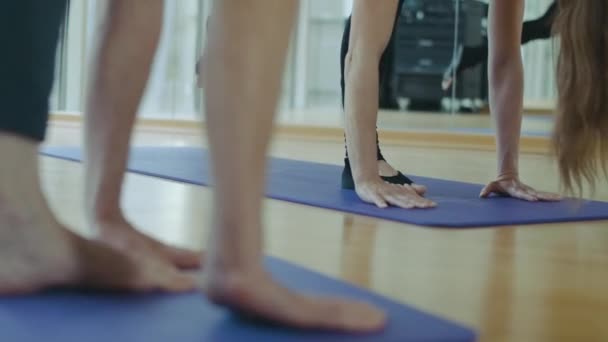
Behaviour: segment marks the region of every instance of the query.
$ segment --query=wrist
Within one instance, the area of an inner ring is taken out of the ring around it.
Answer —
[[[498,179],[505,178],[511,179],[518,178],[519,174],[518,161],[517,152],[511,152],[507,153],[502,153],[498,155],[502,155],[502,158],[499,157],[499,162],[497,166],[497,171]]]
[[[361,164],[363,163],[355,163],[349,162],[350,164],[346,167],[350,167],[354,183],[357,185],[361,185],[372,182],[377,182],[380,178],[378,172],[378,168],[377,163],[373,163],[373,167],[366,167]]]
[[[378,174],[363,174],[357,177],[353,177],[354,183],[358,186],[363,186],[367,184],[374,183],[376,183],[381,180],[381,179]]]
[[[497,179],[498,181],[513,180],[519,179],[519,175],[517,170],[503,170],[498,173]]]

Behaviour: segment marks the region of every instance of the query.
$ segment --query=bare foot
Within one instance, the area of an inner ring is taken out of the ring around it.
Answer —
[[[86,240],[72,233],[60,224],[52,213],[42,193],[39,180],[38,153],[38,145],[31,140],[8,134],[0,133],[0,155],[3,159],[0,165],[0,294],[15,294],[28,293],[51,287],[82,287],[118,290],[148,290],[157,289],[175,291],[191,289],[195,286],[195,280],[178,272],[174,268],[151,258],[127,256],[106,245]]]
[[[199,253],[167,245],[160,242],[140,232],[129,223],[124,217],[119,215],[117,219],[98,221],[94,223],[94,227],[99,233],[99,239],[104,242],[113,247],[128,254],[136,254],[157,257],[165,260],[178,268],[185,269],[196,269],[201,267],[202,253]]]
[[[103,244],[86,240],[70,232],[59,224],[50,214],[43,211],[30,215],[25,215],[10,208],[4,200],[0,205],[0,295],[13,295],[30,293],[53,287],[82,287],[92,289],[146,291],[150,290],[185,291],[195,288],[195,281],[191,277],[175,272],[173,268],[151,260],[129,257]]]
[[[211,301],[218,305],[225,306],[239,313],[259,319],[299,329],[327,330],[360,333],[374,332],[383,328],[385,324],[385,314],[368,304],[334,298],[326,298],[303,295],[291,291],[279,285],[261,268],[244,272],[221,273],[215,270],[215,274],[207,272],[203,288]]]

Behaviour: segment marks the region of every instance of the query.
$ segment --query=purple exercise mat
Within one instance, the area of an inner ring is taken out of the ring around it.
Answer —
[[[341,166],[284,159],[272,158],[268,172],[267,196],[275,199],[367,216],[424,226],[455,228],[467,228],[579,221],[608,220],[608,203],[604,202],[568,199],[555,203],[540,202],[532,203],[505,197],[497,197],[490,199],[482,199],[478,197],[483,185],[412,176],[413,180],[428,187],[428,197],[438,202],[438,208],[426,210],[407,210],[396,208],[381,209],[361,201],[354,191],[340,189]],[[187,183],[201,185],[210,185],[210,176],[207,151],[196,148],[176,148],[142,147],[132,149],[128,170],[137,173]],[[44,148],[41,153],[45,155],[75,161],[81,161],[81,152],[78,147]]]
[[[194,293],[179,295],[140,295],[62,292],[51,292],[32,296],[0,298],[0,340],[26,342],[85,342],[239,342],[243,341],[284,342],[310,341],[319,342],[346,341],[393,342],[473,342],[476,338],[474,332],[461,326],[394,302],[364,290],[273,258],[267,258],[267,266],[277,279],[290,288],[316,294],[328,294],[357,299],[373,303],[387,312],[389,317],[388,325],[383,331],[369,335],[353,335],[298,331],[247,322],[239,319],[228,311],[214,306],[207,302],[202,294]]]

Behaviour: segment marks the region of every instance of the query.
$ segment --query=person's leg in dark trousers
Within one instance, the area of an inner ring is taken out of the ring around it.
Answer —
[[[3,48],[0,57],[0,295],[22,294],[57,286],[83,286],[122,289],[167,288],[171,285],[166,279],[166,274],[158,274],[157,269],[143,267],[142,262],[130,259],[101,244],[83,239],[73,233],[58,221],[44,197],[39,178],[38,153],[39,144],[44,140],[48,115],[48,100],[53,86],[56,49],[66,10],[66,0],[19,0],[15,1],[3,1],[0,5],[0,42]]]
[[[45,134],[48,112],[48,101],[53,84],[55,65],[56,48],[66,7],[66,0],[55,0],[45,1],[45,5],[41,6],[38,1],[22,0],[18,1],[7,1],[2,4],[0,14],[0,33],[3,51],[0,55],[0,94],[1,102],[0,131],[15,134],[36,141],[43,141]]]

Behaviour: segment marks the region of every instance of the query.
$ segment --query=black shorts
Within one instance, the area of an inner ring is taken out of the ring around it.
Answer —
[[[55,70],[56,50],[60,32],[65,17],[67,0],[5,0],[0,5],[0,131],[8,132],[38,141],[42,141],[45,136],[49,107],[49,98],[53,85]]]

